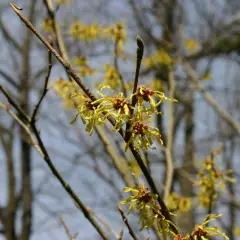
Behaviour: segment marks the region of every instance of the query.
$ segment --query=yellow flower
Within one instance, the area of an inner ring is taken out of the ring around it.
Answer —
[[[207,208],[212,205],[217,198],[219,193],[217,192],[222,191],[222,192],[225,190],[226,182],[227,181],[231,183],[235,183],[235,179],[234,179],[228,176],[232,173],[232,170],[230,169],[226,171],[221,171],[215,163],[215,157],[219,155],[220,154],[222,149],[218,147],[218,149],[213,150],[209,156],[204,160],[202,166],[199,170],[197,176],[197,180],[193,181],[198,188],[197,195],[199,201],[201,205]]]
[[[81,100],[77,97],[73,99],[72,96],[77,94],[80,93],[79,88],[79,87],[75,82],[71,82],[67,80],[59,79],[55,82],[54,86],[54,90],[58,96],[59,96],[63,99],[63,103],[64,107],[69,108],[73,108],[81,102]]]
[[[49,33],[53,31],[53,23],[52,19],[48,18],[45,18],[42,23],[42,28],[44,32]]]
[[[88,66],[83,66],[80,70],[79,74],[81,77],[85,77],[93,74],[97,72],[96,71],[95,69]]]
[[[131,192],[132,195],[126,199],[120,202],[122,204],[130,204],[128,208],[130,213],[131,210],[138,211],[140,212],[140,218],[139,223],[141,224],[141,228],[140,231],[144,229],[148,229],[152,227],[153,226],[157,226],[158,230],[161,231],[169,231],[169,229],[170,221],[167,221],[163,215],[162,216],[161,210],[157,201],[157,195],[151,193],[148,188],[145,187],[144,184],[140,184],[140,186],[134,187],[133,188],[127,187],[124,188],[124,192]]]
[[[118,72],[117,72],[116,68],[108,64],[107,63],[104,67],[105,72],[104,76],[103,85],[108,85],[113,89],[115,90],[116,89],[120,86],[121,86],[121,84]],[[97,84],[101,86],[103,84]]]
[[[237,236],[240,236],[240,227],[236,227],[234,230],[234,234]]]
[[[74,62],[76,66],[84,66],[88,64],[87,59],[85,56],[78,56],[80,57],[76,57]]]
[[[208,226],[208,225],[210,222],[215,220],[221,216],[223,215],[219,214],[219,215],[214,214],[210,214],[208,215],[207,215],[202,223],[195,226],[195,228],[191,235],[192,238],[195,239],[204,239],[202,240],[208,239],[210,239],[206,237],[216,236],[220,236],[227,240],[229,240],[229,239],[225,234],[221,232],[219,228],[211,226]]]
[[[80,69],[79,73],[81,77],[85,77],[93,74],[97,71],[93,68],[92,68],[88,65],[87,58],[84,56],[80,56],[76,58],[74,62],[76,63],[74,64],[80,68]]]
[[[101,98],[100,98],[93,103],[95,104],[99,104],[98,109],[99,107],[103,113],[108,117],[109,116],[113,116],[116,120],[114,129],[117,131],[129,120],[131,116],[130,114],[131,104],[129,101],[130,100],[132,96],[130,94],[130,96],[126,98],[124,97],[122,92],[121,92],[116,96],[112,97],[106,95],[102,93],[102,89],[106,88],[106,86],[103,86],[98,93],[100,94]]]
[[[126,30],[124,24],[123,24],[118,23],[114,25],[103,29],[103,36],[106,36],[104,37],[112,39],[116,42],[117,46],[116,50],[118,51],[116,53],[117,55],[121,53],[123,49],[123,45],[126,39]]]
[[[212,236],[218,236],[222,237],[226,240],[230,240],[229,239],[224,233],[223,234],[219,228],[213,226],[209,226],[209,223],[215,220],[221,216],[221,214],[218,215],[214,214],[208,214],[205,218],[203,222],[201,224],[197,224],[194,229],[192,233],[187,235],[183,237],[180,233],[176,235],[175,236],[174,240],[208,240],[212,239]]]
[[[82,24],[78,21],[74,21],[70,26],[69,34],[75,38],[85,40],[96,40],[99,36],[100,32],[100,28],[99,25],[95,24],[90,25],[86,25]]]
[[[133,144],[135,149],[137,150],[141,149],[146,150],[152,146],[153,144],[153,138],[156,138],[162,145],[163,143],[161,137],[161,135],[158,128],[149,126],[141,121],[136,119],[133,119],[132,122],[130,130],[129,130],[131,134],[130,138],[127,143],[125,149],[126,152],[130,144]]]
[[[156,91],[151,89],[144,86],[139,86],[136,93],[135,94],[137,98],[138,109],[139,108],[143,108],[143,112],[147,113],[150,117],[152,114],[152,113],[159,114],[163,114],[162,112],[158,112],[157,109],[157,108],[163,101],[168,100],[172,102],[177,102],[177,100],[175,99],[166,97],[164,93],[160,91]],[[147,105],[146,107],[146,103],[150,106],[148,107]],[[157,102],[156,100],[157,98]]]
[[[203,80],[207,81],[212,79],[212,74],[208,72],[206,72],[203,74],[202,75],[200,78]]]
[[[179,196],[177,193],[173,193],[169,195],[167,199],[167,205],[170,210],[173,211],[188,212],[192,206],[192,203],[191,198]]]
[[[192,39],[185,39],[184,42],[186,48],[189,52],[193,52],[195,49],[199,47],[199,46],[198,42]]]
[[[81,94],[78,94],[72,97],[77,97],[81,99],[81,103],[77,106],[77,110],[78,112],[75,117],[71,122],[71,124],[75,123],[76,120],[79,115],[82,121],[86,126],[86,131],[91,135],[95,126],[97,125],[101,125],[106,119],[106,117],[103,113],[101,109],[97,106],[95,106],[93,102],[87,97],[86,96]]]
[[[147,68],[152,68],[150,67],[156,66],[160,64],[165,65],[171,65],[175,63],[175,61],[165,50],[161,49],[157,50],[152,56],[149,57],[144,59],[144,63]]]
[[[104,30],[103,28],[103,33],[106,37],[111,38],[114,40],[120,40],[125,41],[126,37],[126,30],[124,25],[119,23],[118,23],[114,25],[106,28]]]

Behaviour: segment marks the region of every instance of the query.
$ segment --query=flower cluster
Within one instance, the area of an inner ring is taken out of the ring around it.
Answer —
[[[126,30],[124,25],[119,23],[117,23],[112,26],[108,27],[103,30],[103,34],[108,38],[112,38],[116,43],[117,44],[116,51],[117,51],[116,54],[119,54],[123,49],[123,45],[126,39]]]
[[[75,65],[80,69],[79,74],[81,77],[85,77],[93,74],[97,71],[95,69],[90,67],[88,64],[87,58],[84,56],[80,56],[75,59]]]
[[[54,27],[53,22],[54,21],[50,18],[45,18],[44,20],[43,18],[42,26],[42,30],[47,33],[49,33],[53,32]]]
[[[162,114],[162,112],[158,112],[157,109],[157,108],[163,101],[167,100],[173,102],[177,102],[177,100],[175,99],[166,97],[164,93],[160,91],[155,91],[151,89],[144,86],[139,86],[136,93],[137,100],[138,112],[144,112],[148,115],[151,116],[153,113],[158,114]]]
[[[176,194],[178,193],[173,193],[169,195],[167,199],[167,206],[169,209],[169,210],[173,212],[174,211],[187,212],[191,209],[192,205],[192,201],[191,198],[187,197],[183,197]]]
[[[83,24],[79,21],[75,21],[71,23],[69,33],[71,36],[77,39],[86,40],[96,40],[99,36],[101,32],[100,29],[99,25],[95,24],[87,25]]]
[[[158,50],[158,51],[153,54],[153,55],[149,57],[144,59],[144,63],[147,68],[150,68],[159,65],[159,64],[164,65],[171,65],[175,63],[175,61],[165,50],[161,49]]]
[[[124,200],[119,203],[124,204],[130,204],[128,208],[130,212],[132,210],[139,211],[140,213],[140,218],[139,222],[141,226],[140,230],[147,229],[151,228],[153,226],[157,226],[157,227],[160,232],[165,231],[169,231],[169,226],[171,223],[167,220],[165,218],[161,213],[161,209],[158,204],[157,199],[157,195],[153,194],[142,184],[139,185],[141,186],[135,187],[125,187],[124,190],[126,192],[131,192],[132,194],[131,196]]]
[[[130,144],[134,144],[135,149],[139,150],[138,149],[146,150],[151,147],[151,146],[153,143],[153,137],[157,138],[160,143],[163,144],[161,137],[161,135],[158,128],[149,126],[142,121],[137,118],[135,118],[132,122],[130,130],[131,134],[130,138],[127,143],[125,148],[125,152],[127,150]]]
[[[57,79],[54,85],[54,90],[57,94],[59,96],[63,99],[63,103],[64,107],[69,108],[73,108],[81,103],[82,101],[81,97],[80,96],[79,98],[80,94],[79,88],[75,82],[73,82],[61,79]],[[77,95],[78,97],[73,98],[74,95]]]
[[[196,225],[192,233],[185,236],[183,236],[180,234],[176,235],[174,238],[174,240],[210,240],[212,236],[218,236],[222,237],[227,240],[229,240],[229,239],[224,233],[223,234],[219,228],[212,226],[208,226],[210,222],[214,221],[215,220],[221,216],[221,214],[219,215],[214,214],[210,214],[206,216],[204,220],[201,224]]]
[[[70,36],[71,36],[77,39],[86,40],[95,40],[100,38],[105,39],[111,39],[115,41],[117,45],[117,53],[121,52],[123,48],[123,44],[125,41],[126,37],[126,33],[125,26],[122,24],[118,23],[112,26],[108,27],[101,27],[101,26],[97,24],[93,24],[87,25],[83,24],[79,21],[75,21],[71,23],[69,31]]]
[[[227,175],[232,174],[232,170],[230,169],[226,171],[221,171],[215,163],[215,158],[220,154],[222,149],[220,148],[212,151],[212,152],[203,162],[203,164],[199,171],[197,175],[198,179],[194,181],[195,185],[199,187],[198,188],[197,196],[202,206],[209,208],[216,199],[218,195],[218,191],[224,191],[226,186],[226,181],[233,183],[236,181],[232,178]]]
[[[113,90],[116,90],[121,84],[118,72],[115,67],[112,66],[108,64],[107,63],[104,67],[105,72],[104,77],[103,83],[102,84],[98,84],[98,86],[106,85],[110,86]]]
[[[192,39],[185,39],[184,42],[184,44],[186,48],[189,52],[192,52],[196,50],[196,48],[200,47],[199,46],[199,43],[196,41]]]

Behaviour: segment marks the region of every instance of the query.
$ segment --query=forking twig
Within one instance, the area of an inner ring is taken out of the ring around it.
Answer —
[[[71,234],[69,229],[64,220],[63,217],[59,217],[62,224],[67,235],[69,239],[70,240],[75,240],[76,236],[77,238],[78,233],[77,233],[73,235]]]

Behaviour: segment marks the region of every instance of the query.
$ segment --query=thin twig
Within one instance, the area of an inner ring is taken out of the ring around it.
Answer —
[[[164,190],[164,201],[166,201],[169,194],[170,194],[173,178],[173,171],[174,173],[173,164],[173,160],[172,156],[173,152],[172,145],[173,147],[173,140],[174,120],[174,113],[173,106],[174,105],[170,104],[168,106],[168,128],[167,141],[167,145],[165,150],[166,162],[166,180]],[[169,83],[170,87],[169,92],[169,97],[172,98],[174,97],[175,87],[173,72],[171,68],[169,71]]]
[[[142,39],[138,36],[137,39],[137,60],[135,76],[134,84],[133,89],[133,94],[135,94],[137,90],[139,75],[140,71],[141,63],[143,57],[144,51],[144,44]],[[134,107],[136,103],[137,99],[136,95],[134,95],[132,99],[132,107]]]
[[[50,75],[52,67],[52,55],[50,51],[48,49],[48,69],[47,74],[45,80],[43,91],[38,103],[37,104],[34,109],[30,122],[32,123],[35,122],[37,113],[41,104],[41,103],[43,99],[47,93],[48,89],[47,90]]]
[[[53,1],[51,0],[44,0],[44,3],[48,12],[48,15],[51,20],[53,23],[53,28],[56,38],[57,46],[59,50],[59,52],[61,56],[65,61],[69,62],[69,58],[67,52],[62,35],[62,33],[59,25],[56,19],[55,10],[53,5]],[[71,82],[71,78],[68,72],[67,73],[67,74]],[[66,72],[66,69],[65,70]]]
[[[99,216],[97,215],[96,214],[90,207],[88,207],[88,211],[94,216],[97,218],[99,222],[101,222],[108,231],[113,234],[116,239],[118,239],[119,235],[118,237],[117,233],[115,233],[111,227],[110,227],[106,221]]]
[[[124,212],[120,206],[118,206],[118,210],[120,213],[123,221],[127,227],[129,231],[129,233],[132,237],[134,240],[138,240],[138,238],[128,222],[127,218]]]
[[[0,85],[0,89],[1,91],[5,96],[10,104],[11,105],[15,108],[24,120],[24,121],[29,122],[30,120],[30,118],[23,110],[11,97],[8,93],[2,86],[3,85]]]
[[[33,134],[31,132],[28,126],[21,120],[19,116],[18,116],[12,111],[8,105],[4,104],[1,101],[0,104],[0,108],[1,108],[6,111],[9,115],[11,115],[14,120],[23,128],[28,135],[30,140],[30,142],[36,149],[40,154],[43,157],[44,156],[38,144],[35,139]]]
[[[64,217],[59,217],[60,220],[62,224],[67,235],[69,239],[70,240],[75,240],[76,236],[77,238],[78,233],[77,233],[73,235],[71,235],[70,231],[63,218]]]
[[[125,230],[121,229],[119,235],[118,240],[122,240],[123,239],[123,235],[124,231]]]
[[[134,94],[132,98],[132,105],[131,103],[132,108],[130,110],[130,115],[133,115],[135,104],[136,106],[137,98],[136,94],[137,90],[138,82],[140,70],[142,58],[143,58],[144,50],[144,44],[141,38],[138,35],[137,40],[137,58],[136,67],[135,78],[134,82],[133,91],[132,93]],[[131,136],[130,127],[131,127],[131,123],[129,120],[126,125],[126,142],[128,142]]]

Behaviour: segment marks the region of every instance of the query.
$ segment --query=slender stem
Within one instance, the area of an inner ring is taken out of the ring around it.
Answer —
[[[8,101],[18,112],[24,120],[24,121],[29,122],[30,120],[30,118],[23,110],[15,101],[15,100],[11,98],[11,97],[8,93],[2,86],[3,85],[0,85],[0,89],[3,94],[4,94]]]
[[[164,201],[166,201],[168,196],[170,193],[173,180],[173,160],[172,156],[173,152],[172,146],[173,148],[173,141],[174,121],[174,113],[173,106],[174,105],[170,104],[168,106],[168,116],[168,126],[167,145],[165,150],[166,162],[166,181],[164,189]],[[174,97],[175,87],[173,72],[171,68],[169,71],[169,82],[170,88],[169,93],[169,97],[172,98]]]
[[[52,67],[52,55],[50,51],[48,49],[48,67],[47,74],[45,80],[43,91],[41,96],[37,104],[34,109],[30,122],[32,123],[35,122],[37,113],[42,102],[42,101],[47,93],[48,89],[47,90],[50,75]]]
[[[131,235],[134,240],[138,240],[138,238],[133,230],[130,225],[124,212],[120,206],[118,206],[118,210],[120,213],[123,221],[127,227],[130,235]]]
[[[132,105],[131,103],[132,108],[130,110],[130,114],[133,115],[134,109],[135,106],[137,101],[137,97],[135,93],[136,93],[137,89],[139,76],[141,64],[142,59],[144,52],[144,44],[141,38],[138,35],[137,40],[137,59],[136,68],[134,84],[133,89],[133,95],[134,93],[132,100]],[[131,121],[128,121],[126,125],[126,142],[128,142],[131,136],[130,128],[131,126]]]
[[[137,60],[135,76],[133,91],[133,94],[136,93],[138,84],[139,75],[140,71],[141,63],[143,57],[144,51],[144,44],[141,38],[138,35],[137,40]],[[132,107],[134,107],[136,103],[137,99],[137,98],[135,94],[132,99]]]

